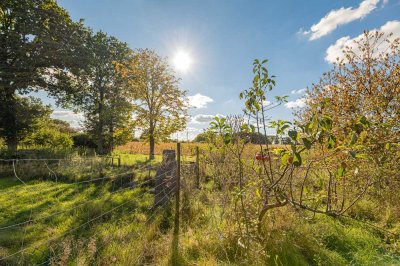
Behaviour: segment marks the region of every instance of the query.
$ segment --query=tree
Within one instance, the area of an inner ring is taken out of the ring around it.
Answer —
[[[145,134],[150,145],[150,159],[154,159],[154,146],[156,141],[160,141],[167,138],[172,134],[185,128],[187,117],[187,108],[185,102],[185,92],[180,90],[178,87],[179,80],[175,77],[166,59],[161,57],[151,50],[145,49],[140,49],[135,51],[132,60],[125,65],[117,64],[117,69],[126,84],[131,90],[134,102],[133,107],[135,122],[135,126],[141,129]]]
[[[18,98],[17,93],[23,94],[40,89],[45,89],[52,94],[56,95],[67,88],[58,85],[60,80],[70,79],[69,69],[73,67],[80,67],[85,64],[85,56],[86,50],[83,44],[86,34],[81,22],[77,23],[73,22],[66,11],[57,5],[55,0],[2,0],[0,8],[0,85],[1,127],[9,150],[13,152],[17,149],[19,127],[21,123],[17,121]]]
[[[72,128],[70,124],[67,122],[63,120],[57,119],[51,119],[51,124],[58,129],[57,130],[63,133],[76,133],[78,130],[74,128]]]
[[[194,138],[193,142],[200,143],[206,143],[211,142],[212,139],[215,138],[215,132],[214,132],[211,130],[205,130],[204,132],[200,133]]]
[[[73,140],[69,131],[69,125],[67,122],[55,119],[50,118],[49,113],[37,119],[36,125],[34,131],[30,131],[26,137],[22,139],[22,143],[33,146],[38,146],[43,148],[58,149],[67,149],[72,147]]]
[[[20,141],[27,137],[33,131],[39,129],[39,121],[45,117],[49,117],[52,111],[50,106],[44,106],[40,99],[32,97],[23,97],[16,95],[15,98],[15,110],[14,117],[16,118],[16,122],[14,126],[15,133],[17,138],[16,141]],[[10,133],[8,129],[0,126],[0,137],[7,139]],[[7,120],[4,116],[0,116],[0,125],[6,124]],[[6,112],[3,110],[4,106],[1,106],[1,113]]]
[[[368,167],[374,167],[371,172],[380,172],[382,176],[391,176],[398,172],[398,165],[400,157],[396,147],[400,142],[400,39],[391,38],[392,34],[386,35],[379,32],[365,32],[363,36],[355,41],[354,45],[344,49],[344,58],[339,58],[332,70],[323,75],[322,79],[309,90],[306,99],[309,106],[299,113],[299,117],[303,120],[309,119],[312,115],[318,113],[332,118],[336,137],[339,142],[347,138],[351,139],[350,143],[355,147],[359,145],[366,145],[363,154],[372,160]],[[357,127],[360,117],[369,122],[369,131],[361,134]]]
[[[88,48],[90,51],[89,61],[87,66],[83,70],[74,73],[79,81],[80,89],[73,94],[72,99],[66,98],[66,102],[71,101],[76,108],[84,112],[85,116],[85,128],[93,135],[93,139],[97,142],[97,151],[101,154],[112,151],[116,134],[121,137],[121,132],[132,131],[131,114],[131,105],[128,101],[130,91],[126,89],[121,82],[114,66],[116,62],[122,63],[130,57],[131,51],[127,44],[120,41],[114,37],[108,35],[100,31],[95,34],[92,34],[88,41]]]

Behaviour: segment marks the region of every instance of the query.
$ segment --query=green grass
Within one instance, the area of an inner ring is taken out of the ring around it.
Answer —
[[[156,214],[151,223],[145,223],[153,213],[151,209],[155,196],[147,192],[148,188],[124,189],[132,179],[142,180],[155,175],[155,170],[141,172],[133,176],[128,173],[123,179],[112,179],[97,183],[71,184],[75,181],[88,180],[98,177],[98,167],[101,165],[103,175],[110,175],[131,172],[149,163],[147,155],[124,154],[120,152],[122,167],[112,167],[106,164],[72,164],[60,167],[57,172],[60,178],[57,183],[42,164],[18,165],[17,170],[19,174],[28,184],[24,185],[9,171],[9,177],[0,179],[0,258],[23,249],[26,251],[1,261],[0,265],[32,265],[48,261],[47,265],[51,264],[64,265],[226,265],[400,265],[399,241],[396,237],[388,243],[386,233],[347,218],[337,219],[317,214],[314,219],[305,219],[304,213],[287,208],[272,214],[278,227],[273,229],[266,218],[266,228],[270,228],[263,243],[252,246],[247,252],[242,247],[235,231],[234,211],[221,205],[221,193],[212,181],[202,184],[202,190],[193,190],[194,179],[183,180],[181,200],[181,221],[178,256],[173,257],[172,211],[171,206]],[[368,219],[374,207],[369,201],[360,207],[353,216]],[[30,220],[31,222],[6,229],[1,228]],[[162,159],[159,154],[151,164],[158,164]],[[183,161],[191,161],[195,158],[187,156]],[[56,165],[49,165],[53,169],[57,169]]]
[[[304,219],[302,212],[289,207],[282,209],[271,216],[277,221],[277,228],[271,227],[267,218],[266,225],[270,234],[265,238],[261,245],[252,244],[249,250],[245,251],[237,239],[234,228],[234,212],[227,207],[223,208],[220,203],[217,191],[212,190],[212,186],[203,186],[203,190],[199,192],[190,192],[189,213],[186,222],[182,225],[180,257],[182,265],[400,265],[400,254],[396,251],[399,241],[394,239],[389,245],[386,240],[387,235],[383,232],[359,222],[345,218],[337,219],[323,215],[316,215],[314,219]]]
[[[121,158],[121,164],[124,165],[140,165],[145,163],[149,163],[149,156],[144,154],[137,154],[119,153],[115,153],[115,154],[120,156]],[[160,155],[155,155],[155,159],[150,163],[158,163],[162,161],[162,156]]]
[[[117,151],[113,154],[121,157],[121,164],[124,165],[140,165],[146,163],[150,163],[149,158],[149,156],[145,154],[135,154],[125,153],[118,151]],[[196,157],[194,156],[182,156],[181,158],[182,162],[194,162],[196,161]],[[155,155],[155,159],[151,161],[152,164],[156,164],[161,162],[162,160],[162,155]],[[117,163],[115,160],[114,164],[116,165]]]
[[[149,227],[156,226],[153,230],[153,235],[157,234],[157,223],[146,226],[145,222],[152,213],[151,208],[155,197],[147,192],[147,188],[129,189],[118,181],[95,184],[90,183],[81,185],[49,181],[28,181],[26,186],[17,180],[3,177],[0,181],[0,228],[31,220],[31,222],[14,227],[0,229],[0,258],[7,256],[22,249],[26,250],[1,262],[12,265],[41,263],[53,257],[53,263],[65,264],[66,262],[74,264],[79,263],[87,264],[101,261],[105,262],[116,263],[123,261],[130,262],[138,258],[147,247],[143,245],[145,237],[149,237]],[[155,215],[155,219],[159,221],[161,216]],[[121,256],[122,252],[127,256]]]

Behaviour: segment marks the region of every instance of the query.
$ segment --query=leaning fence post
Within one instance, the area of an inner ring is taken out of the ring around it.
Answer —
[[[199,155],[199,148],[200,147],[196,146],[196,186],[199,190],[200,186],[200,172]]]

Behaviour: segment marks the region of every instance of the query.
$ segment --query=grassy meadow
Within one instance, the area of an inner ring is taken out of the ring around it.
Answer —
[[[22,161],[15,165],[16,174],[20,180],[15,176],[10,163],[1,164],[0,194],[0,265],[36,265],[42,263],[46,265],[65,265],[112,264],[119,265],[136,264],[150,259],[152,252],[146,244],[146,239],[151,239],[160,233],[161,228],[169,228],[168,216],[163,215],[169,208],[153,210],[154,196],[151,191],[151,179],[156,173],[155,168],[146,162],[145,156],[129,154],[123,157],[124,163],[121,167],[111,166],[108,158],[94,159],[82,158],[64,162]]]
[[[233,198],[228,198],[207,172],[207,166],[202,165],[201,190],[193,189],[194,176],[183,176],[181,203],[181,222],[179,238],[179,257],[173,257],[173,203],[153,212],[154,195],[150,192],[151,186],[133,187],[131,181],[142,182],[155,175],[155,170],[147,170],[148,158],[144,143],[131,143],[118,149],[113,156],[121,158],[121,167],[111,166],[108,158],[89,160],[84,157],[65,164],[48,163],[46,168],[42,162],[19,162],[16,168],[18,177],[24,181],[25,185],[15,177],[10,164],[1,167],[3,175],[0,179],[0,257],[5,257],[0,264],[13,265],[129,265],[400,265],[398,231],[399,225],[396,221],[390,228],[385,224],[389,219],[396,220],[385,215],[373,215],[375,220],[370,220],[371,212],[378,212],[373,207],[376,202],[365,200],[356,205],[349,217],[337,219],[323,215],[309,213],[288,208],[279,208],[269,213],[264,225],[268,232],[263,241],[264,249],[255,244],[254,249],[244,249],[243,245],[233,232],[235,215],[232,211]],[[182,144],[183,161],[192,161],[195,157],[193,152],[198,144]],[[174,149],[175,143],[167,143],[156,146],[157,155],[152,164],[156,166],[160,163],[162,149]],[[246,148],[247,160],[251,162],[258,147],[254,144]],[[199,144],[202,153],[210,148],[205,144]],[[99,179],[99,182],[82,182]],[[109,176],[105,181],[100,179]],[[359,217],[357,221],[351,217]]]

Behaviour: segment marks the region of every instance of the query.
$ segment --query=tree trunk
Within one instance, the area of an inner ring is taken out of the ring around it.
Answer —
[[[17,152],[18,141],[16,136],[10,136],[6,138],[6,142],[8,151],[9,153],[14,154]]]
[[[97,151],[99,154],[103,154],[104,152],[104,145],[103,126],[103,109],[104,93],[102,89],[100,89],[99,102],[98,107],[99,121],[97,129]]]
[[[150,148],[149,159],[152,160],[154,159],[154,155],[155,143],[154,134],[153,130],[151,130],[149,138]]]
[[[17,100],[15,90],[10,88],[5,88],[5,92],[4,97],[1,101],[0,105],[1,105],[0,109],[1,113],[1,120],[3,125],[0,125],[4,127],[5,133],[4,135],[7,146],[9,152],[13,154],[17,151],[18,140],[17,119]]]
[[[114,139],[113,135],[114,131],[113,122],[111,119],[110,124],[109,131],[110,131],[109,135],[110,133],[109,142],[110,142],[109,145],[109,152],[112,153],[114,148]]]

